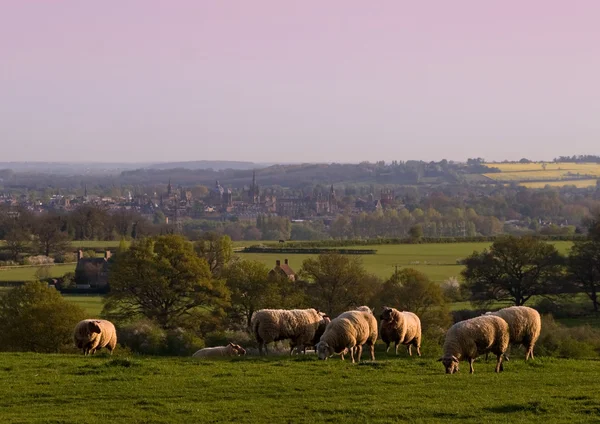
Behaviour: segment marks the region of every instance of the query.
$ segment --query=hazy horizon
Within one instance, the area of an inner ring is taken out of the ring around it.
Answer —
[[[3,63],[0,78],[0,137],[2,162],[49,162],[144,163],[222,160],[279,163],[325,162],[356,163],[365,160],[465,160],[469,157],[482,157],[489,161],[528,159],[549,160],[561,155],[599,154],[600,124],[600,46],[600,2],[583,0],[576,3],[536,0],[428,2],[383,1],[373,4],[355,1],[302,2],[181,0],[172,4],[156,0],[132,0],[99,4],[69,0],[57,2],[28,2],[0,0],[0,49]]]

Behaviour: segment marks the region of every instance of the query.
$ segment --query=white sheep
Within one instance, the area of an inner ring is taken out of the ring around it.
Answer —
[[[94,354],[96,350],[105,347],[108,349],[111,355],[117,344],[117,336],[115,327],[110,321],[102,320],[86,319],[77,324],[74,331],[74,337],[75,345],[83,351],[84,355]]]
[[[206,358],[213,357],[232,356],[236,356],[245,355],[246,353],[245,349],[238,345],[230,342],[227,346],[210,347],[201,349],[195,352],[192,356],[195,357]]]
[[[334,319],[328,324],[324,333],[316,347],[319,359],[324,360],[336,353],[342,355],[342,361],[344,353],[349,352],[353,363],[355,362],[355,352],[357,355],[357,360],[360,361],[362,354],[362,345],[366,344],[370,347],[371,359],[375,361],[374,346],[378,336],[377,321],[372,313],[361,310],[355,310],[343,313]]]
[[[420,350],[422,333],[421,330],[421,323],[419,318],[415,313],[403,311],[401,312],[394,308],[384,307],[383,311],[380,316],[381,322],[381,327],[380,332],[381,338],[387,346],[386,351],[388,353],[391,342],[395,342],[395,354],[398,355],[398,348],[400,344],[406,345],[409,356],[412,356],[411,347],[414,345],[417,351],[417,355],[421,356]]]
[[[318,327],[313,338],[310,343],[303,345],[303,352],[305,355],[307,347],[315,347],[320,340],[320,338],[324,332],[327,326],[331,321],[330,317],[326,315],[323,315],[323,318]],[[294,342],[290,342],[290,356],[293,352],[293,350],[298,347]],[[298,349],[297,351],[298,355],[300,353]]]
[[[255,312],[252,316],[251,321],[251,329],[257,340],[260,354],[263,355],[263,348],[265,349],[265,353],[268,354],[267,344],[273,342],[281,340],[290,339],[292,347],[291,354],[294,348],[299,352],[303,350],[305,345],[311,345],[316,333],[323,324],[325,314],[313,309],[294,310],[272,309],[264,309]]]
[[[510,337],[508,324],[502,318],[491,315],[483,315],[454,324],[447,332],[443,348],[444,355],[439,359],[444,365],[447,373],[452,374],[458,371],[459,360],[465,360],[469,361],[470,367],[470,373],[474,373],[473,362],[480,355],[489,352],[497,355],[497,362],[495,370],[497,373],[503,371],[503,366],[502,361],[509,344]]]
[[[533,351],[536,342],[540,335],[541,329],[541,319],[540,315],[535,309],[524,306],[513,306],[501,309],[495,312],[487,312],[486,315],[493,315],[498,316],[505,320],[509,325],[510,339],[510,344],[522,344],[526,350],[525,360],[534,359]]]

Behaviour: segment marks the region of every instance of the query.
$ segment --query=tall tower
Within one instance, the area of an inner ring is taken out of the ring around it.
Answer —
[[[335,213],[337,210],[337,202],[335,190],[333,184],[332,184],[330,188],[329,199],[329,213]]]
[[[172,191],[171,178],[169,178],[168,186],[167,189],[167,193],[169,197],[172,193]]]

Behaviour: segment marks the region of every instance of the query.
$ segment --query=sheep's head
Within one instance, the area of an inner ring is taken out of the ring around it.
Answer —
[[[329,346],[327,342],[321,341],[316,345],[316,349],[318,356],[319,359],[324,360],[333,355],[334,351],[334,349],[330,346]]]
[[[239,345],[235,344],[233,344],[234,349],[235,349],[239,356],[240,355],[246,355],[246,350]]]
[[[392,309],[384,305],[382,313],[380,315],[380,319],[383,320],[391,320]]]
[[[355,309],[358,311],[367,312],[371,314],[375,314],[374,313],[375,308],[371,308],[367,306],[360,306]]]
[[[445,367],[446,373],[449,374],[453,374],[459,371],[459,360],[456,356],[450,355],[446,355],[442,357],[437,361],[441,361]]]
[[[99,321],[92,321],[88,322],[88,331],[91,333],[95,333],[99,334],[101,333],[101,329],[99,323]]]

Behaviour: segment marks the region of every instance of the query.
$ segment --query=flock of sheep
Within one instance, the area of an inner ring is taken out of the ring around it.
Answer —
[[[387,346],[387,353],[393,341],[397,355],[400,344],[407,346],[408,354],[412,355],[411,347],[415,347],[417,355],[421,356],[421,323],[419,317],[411,312],[403,312],[385,306],[380,316],[381,323],[379,327],[372,310],[364,305],[356,309],[345,312],[332,320],[325,314],[314,309],[293,310],[265,309],[254,312],[251,321],[251,329],[257,341],[260,354],[268,354],[267,344],[281,340],[290,340],[290,354],[305,352],[307,347],[314,347],[319,359],[325,360],[335,354],[343,356],[349,354],[353,363],[361,360],[363,345],[369,348],[371,360],[375,360],[374,346],[379,336]],[[478,356],[491,353],[497,356],[496,373],[503,370],[503,359],[507,359],[506,352],[510,344],[522,344],[526,350],[526,360],[533,357],[533,350],[541,330],[541,319],[537,310],[522,306],[514,306],[456,323],[447,331],[443,348],[443,356],[439,359],[443,364],[447,373],[452,374],[458,371],[460,360],[469,361],[470,373],[474,373],[473,362]],[[77,323],[74,334],[75,345],[86,355],[105,347],[112,353],[118,341],[114,325],[110,321],[89,319]],[[245,355],[246,351],[238,344],[230,343],[225,346],[200,349],[192,356],[207,358],[212,357]]]

